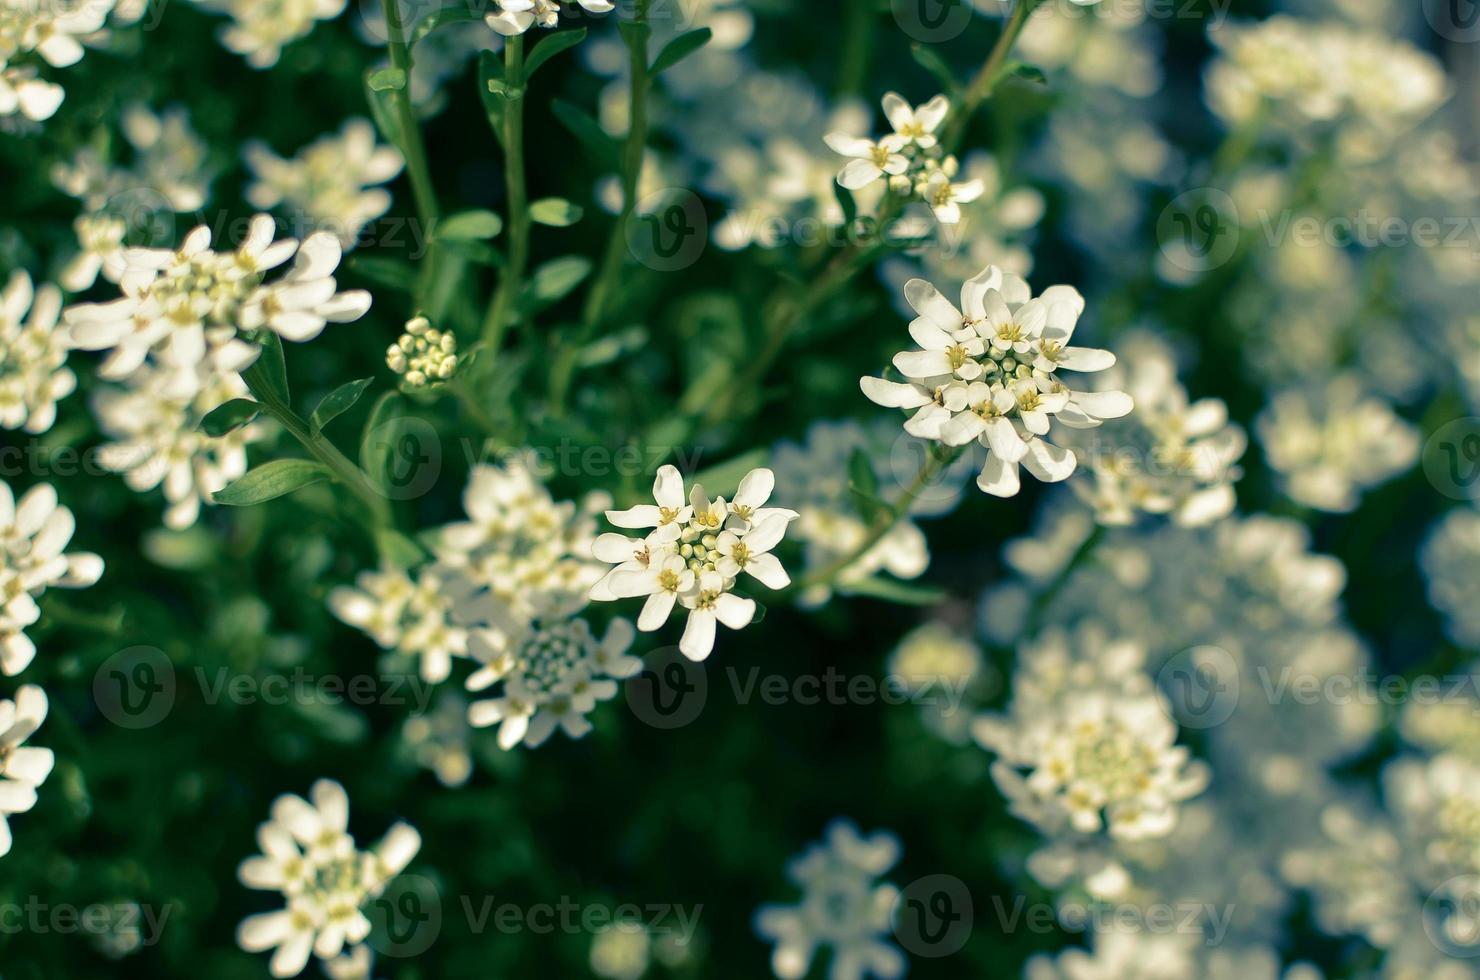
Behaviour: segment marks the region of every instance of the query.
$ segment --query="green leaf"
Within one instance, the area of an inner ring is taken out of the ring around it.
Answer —
[[[249,506],[279,497],[306,486],[332,478],[332,472],[322,464],[304,459],[282,459],[271,461],[251,470],[212,496],[216,503],[233,506]]]
[[[282,407],[287,407],[291,404],[284,357],[280,337],[269,331],[264,331],[260,342],[261,352],[252,365],[242,372],[241,376],[251,392],[261,402],[272,402]]]
[[[372,384],[374,379],[369,377],[345,383],[333,390],[320,401],[310,416],[310,428],[315,433],[320,432],[323,427],[356,404],[367,388]]]
[[[599,169],[604,172],[616,170],[619,150],[616,142],[606,133],[589,113],[575,105],[562,99],[554,99],[551,103],[551,112],[561,124],[574,135]]]
[[[482,20],[483,12],[475,8],[475,6],[459,0],[431,13],[417,22],[413,29],[409,45],[414,46],[438,28],[450,24]]]
[[[350,272],[362,276],[378,285],[409,293],[414,291],[418,284],[418,276],[414,267],[401,260],[376,257],[355,253],[349,258],[348,267]]]
[[[1016,79],[1037,85],[1045,86],[1049,83],[1044,71],[1036,66],[1020,62],[1011,62],[1002,69],[999,80]]]
[[[853,193],[834,180],[833,190],[844,216],[844,226],[851,226],[857,216],[857,208]]]
[[[953,95],[959,91],[959,84],[953,71],[934,49],[923,44],[917,43],[911,46],[911,52],[915,61],[932,74],[940,84],[944,93]]]
[[[559,198],[544,198],[533,202],[529,207],[529,215],[531,220],[537,223],[554,227],[566,227],[579,221],[583,213],[582,208],[566,200]]]
[[[837,591],[842,594],[870,597],[905,605],[920,606],[937,605],[950,597],[945,590],[933,586],[913,585],[880,576],[871,576],[863,579],[837,585]]]
[[[410,568],[425,562],[429,556],[428,550],[415,540],[390,528],[377,528],[375,535],[376,543],[380,554],[387,561],[400,568]]]
[[[528,291],[532,299],[542,305],[550,305],[567,296],[591,272],[592,264],[590,260],[582,256],[573,255],[551,260],[536,268],[531,276]]]
[[[587,35],[586,27],[574,30],[560,31],[549,35],[532,49],[526,58],[524,72],[526,81],[546,62],[556,55],[568,50],[583,41]]]
[[[372,92],[400,91],[406,87],[407,79],[406,72],[400,68],[386,67],[371,72],[367,78],[367,84]]]
[[[667,70],[697,51],[710,41],[713,32],[706,26],[683,34],[668,42],[660,52],[650,68],[650,74],[655,75]]]
[[[502,230],[503,222],[499,215],[491,211],[478,209],[464,211],[444,217],[436,225],[433,234],[435,239],[442,241],[480,241],[495,237]]]
[[[249,399],[237,398],[221,404],[209,412],[200,422],[200,429],[208,435],[214,437],[223,436],[248,423],[260,413],[262,405]]]
[[[393,440],[385,439],[379,431],[383,426],[400,416],[403,399],[395,392],[389,391],[381,396],[373,406],[362,431],[360,445],[359,464],[374,482],[381,485],[386,471],[388,453]]]
[[[645,21],[621,20],[618,25],[620,34],[629,48],[635,48],[639,46],[645,46],[651,34],[650,26]]]
[[[503,67],[498,56],[493,51],[483,50],[479,56],[478,91],[490,125],[497,139],[502,143],[503,137],[503,119],[508,106],[507,100],[493,93],[491,84],[496,81],[502,81]]]
[[[649,334],[645,327],[634,325],[598,338],[585,347],[579,355],[579,366],[588,369],[610,363],[623,356],[634,353],[645,346],[649,339]]]

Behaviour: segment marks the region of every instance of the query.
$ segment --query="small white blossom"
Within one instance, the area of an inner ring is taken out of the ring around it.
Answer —
[[[94,584],[104,571],[101,557],[91,553],[64,553],[76,528],[72,511],[58,503],[56,492],[49,484],[37,484],[16,501],[8,484],[0,480],[0,604],[0,673],[11,677],[23,670],[34,658],[35,646],[23,631],[38,620],[41,612],[35,600],[49,587],[80,588]]]
[[[403,823],[395,824],[375,848],[361,852],[347,831],[349,801],[342,786],[331,780],[318,780],[311,789],[311,802],[287,793],[273,803],[270,820],[258,826],[257,839],[263,855],[245,860],[237,870],[241,883],[250,888],[282,893],[287,907],[280,911],[250,916],[238,926],[237,943],[248,952],[275,950],[269,966],[273,977],[294,977],[305,968],[311,956],[330,962],[367,939],[372,927],[363,910],[409,864],[421,847],[418,831]]]
[[[264,144],[256,141],[248,143],[242,152],[256,179],[247,187],[246,198],[253,207],[263,210],[281,208],[291,221],[305,221],[310,227],[334,232],[345,249],[352,248],[364,227],[387,212],[392,202],[390,193],[378,186],[396,177],[403,169],[402,155],[392,147],[376,145],[374,128],[366,119],[354,118],[345,123],[338,134],[325,135],[299,151],[292,160],[280,158]]]
[[[9,816],[29,811],[37,802],[37,788],[46,780],[54,765],[53,750],[23,744],[45,721],[48,710],[48,700],[43,690],[33,685],[23,685],[17,692],[14,700],[0,700],[0,857],[10,852],[12,845],[12,835],[7,820]]]
[[[653,529],[642,541],[605,533],[593,545],[593,555],[617,566],[592,588],[590,598],[599,601],[637,597],[647,597],[637,626],[644,631],[659,630],[677,604],[689,612],[679,649],[691,660],[704,660],[712,652],[717,622],[737,631],[750,623],[756,611],[755,601],[733,593],[742,572],[771,589],[787,588],[791,579],[772,552],[798,514],[791,510],[765,507],[774,486],[774,475],[769,469],[753,469],[741,482],[734,501],[709,500],[700,486],[694,485],[685,502],[682,475],[671,465],[659,469],[653,488],[655,503],[607,513],[608,521],[620,528]]]
[[[498,33],[506,36],[521,35],[535,25],[549,30],[557,25],[560,11],[560,3],[555,0],[496,0],[498,10],[485,15],[485,22]],[[606,13],[616,9],[610,0],[577,0],[581,8],[590,13]]]
[[[1426,576],[1429,602],[1444,615],[1447,632],[1458,643],[1467,648],[1480,648],[1480,513],[1463,506],[1450,511],[1441,518],[1430,532],[1420,552],[1421,566]]]
[[[825,842],[815,844],[787,864],[787,876],[803,891],[801,901],[795,906],[767,905],[757,910],[754,926],[758,935],[776,944],[771,960],[772,972],[781,980],[798,980],[807,975],[820,948],[831,949],[829,976],[833,980],[863,980],[867,977],[892,980],[906,973],[906,958],[889,940],[893,922],[893,908],[900,894],[895,886],[878,880],[898,862],[901,850],[896,836],[884,830],[864,838],[850,822],[840,819],[829,825]]]
[[[38,0],[9,0],[0,11],[0,117],[17,114],[38,123],[54,115],[64,98],[62,86],[42,80],[28,57],[33,54],[43,63],[55,69],[70,67],[80,61],[85,53],[83,43],[97,40],[115,3],[109,0],[78,4],[49,3]]]
[[[387,567],[378,572],[360,572],[355,587],[336,587],[328,596],[329,609],[341,620],[366,632],[384,649],[392,649],[418,659],[420,676],[429,683],[440,683],[450,675],[453,657],[468,657],[468,629],[454,621],[453,600],[444,575],[434,566],[419,571],[415,580],[399,568]]]
[[[103,214],[79,216],[73,224],[81,251],[68,264],[59,277],[60,284],[71,292],[82,292],[93,287],[100,273],[108,282],[117,283],[127,269],[125,242],[129,228],[123,219]]]
[[[229,16],[233,21],[219,30],[219,39],[224,47],[244,57],[248,64],[257,69],[267,69],[276,65],[286,45],[308,36],[318,21],[332,19],[340,15],[346,7],[346,0],[196,0],[202,7]]]
[[[47,283],[34,290],[30,277],[24,271],[16,271],[0,296],[0,426],[9,429],[23,428],[27,433],[38,434],[50,429],[56,418],[56,403],[76,388],[76,376],[66,365],[70,341],[67,330],[58,324],[63,295],[56,286]]]
[[[884,96],[882,102],[885,115],[894,131],[893,135],[902,143],[911,143],[923,150],[934,149],[938,143],[936,133],[948,114],[950,106],[945,96],[939,95],[918,107],[912,108],[906,100],[896,93],[890,92]]]
[[[1024,280],[991,266],[963,285],[959,310],[926,281],[914,278],[905,285],[905,296],[919,317],[910,324],[910,334],[922,349],[896,354],[893,366],[909,380],[903,384],[873,377],[860,379],[863,393],[878,405],[917,410],[904,427],[910,434],[954,447],[978,442],[989,450],[977,485],[986,493],[1009,497],[1019,492],[1019,463],[1040,480],[1057,483],[1073,474],[1077,461],[1070,451],[1047,440],[1053,419],[1073,428],[1093,428],[1106,419],[1123,417],[1132,409],[1131,397],[1120,391],[1089,392],[1070,389],[1058,376],[1059,369],[1095,373],[1116,363],[1107,351],[1068,345],[1085,302],[1073,287],[1055,285],[1035,299]]]

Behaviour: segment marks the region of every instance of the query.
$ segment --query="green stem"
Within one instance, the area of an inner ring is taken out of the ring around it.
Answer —
[[[837,95],[844,97],[862,94],[867,75],[873,46],[876,12],[873,4],[865,2],[854,2],[847,5],[842,52],[839,63],[836,87]]]
[[[498,287],[490,304],[484,321],[483,336],[490,355],[496,354],[512,314],[512,307],[522,288],[529,257],[530,227],[524,153],[523,89],[525,85],[523,36],[513,36],[505,40],[505,83],[516,96],[510,99],[503,116],[503,141],[508,218],[508,262],[502,273]]]
[[[419,217],[425,229],[431,229],[439,215],[439,211],[422,136],[410,99],[411,54],[407,43],[407,35],[397,0],[381,0],[388,33],[387,46],[392,67],[402,73],[404,84],[392,92],[401,134],[401,146]]]
[[[1027,617],[1027,634],[1034,637],[1041,627],[1043,619],[1053,601],[1066,586],[1074,572],[1080,568],[1092,555],[1105,536],[1105,526],[1097,523],[1093,529],[1050,583],[1034,598]]]
[[[651,0],[638,0],[634,13],[635,30],[628,33],[630,82],[629,89],[629,124],[621,158],[622,206],[610,233],[600,269],[583,308],[582,322],[573,342],[567,343],[557,356],[551,372],[550,397],[552,411],[562,413],[581,351],[589,344],[602,323],[621,275],[627,250],[626,230],[636,207],[647,136],[647,99],[651,81],[648,71],[647,19]]]
[[[955,151],[970,119],[992,94],[1001,77],[1007,58],[1034,10],[1044,0],[1018,0],[1006,24],[984,63],[958,102],[954,104],[945,128],[942,143],[948,153]]]
[[[849,552],[804,576],[787,589],[788,593],[802,592],[820,586],[830,586],[835,578],[861,559],[887,535],[909,511],[920,494],[965,451],[965,446],[946,449],[932,446],[927,458],[911,483],[894,503],[876,517],[864,539]]]

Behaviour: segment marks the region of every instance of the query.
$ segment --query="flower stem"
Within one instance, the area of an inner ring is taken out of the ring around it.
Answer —
[[[512,312],[512,307],[522,288],[529,256],[530,224],[524,154],[523,88],[525,84],[523,36],[516,35],[505,39],[505,84],[516,97],[510,98],[503,116],[503,143],[508,217],[508,260],[486,314],[483,329],[484,342],[490,355],[496,354]]]
[[[1088,561],[1104,537],[1106,526],[1096,523],[1092,531],[1084,540],[1054,578],[1033,600],[1027,616],[1026,631],[1028,636],[1036,636],[1051,603],[1066,586],[1073,573]]]
[[[403,85],[393,90],[392,96],[396,109],[402,144],[399,148],[404,156],[418,215],[425,229],[430,229],[440,214],[431,177],[425,147],[410,99],[411,54],[407,42],[407,35],[397,0],[381,0],[387,27],[387,47],[392,67],[402,73]]]
[[[567,344],[556,357],[551,373],[550,398],[552,410],[558,413],[563,411],[580,353],[591,340],[601,325],[620,277],[627,248],[626,229],[636,207],[647,136],[647,99],[651,81],[648,69],[648,13],[651,0],[637,0],[634,12],[634,30],[624,32],[629,46],[629,123],[621,159],[622,201],[621,209],[611,230],[600,269],[584,305],[581,326],[572,342]]]
[[[1007,58],[1034,10],[1044,0],[1017,0],[1014,9],[987,58],[957,104],[953,105],[941,143],[948,153],[955,151],[970,119],[992,94],[1001,78]]]
[[[832,584],[833,580],[862,558],[888,534],[908,512],[918,497],[941,473],[961,456],[966,447],[945,448],[932,446],[926,460],[911,483],[891,505],[876,516],[863,540],[846,554],[805,575],[791,586],[786,592],[802,592],[808,589]]]

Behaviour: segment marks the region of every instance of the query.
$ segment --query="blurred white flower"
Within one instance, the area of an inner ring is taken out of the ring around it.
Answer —
[[[85,54],[83,43],[97,41],[114,5],[113,0],[76,4],[47,3],[40,0],[8,0],[0,15],[0,118],[18,113],[30,120],[40,123],[54,115],[64,98],[62,86],[40,80],[28,56],[34,55],[51,68],[67,68],[79,62]]]
[[[56,491],[48,484],[36,484],[16,502],[9,484],[0,480],[0,673],[13,677],[26,667],[34,657],[35,646],[23,631],[38,620],[41,611],[35,600],[49,587],[80,588],[94,584],[103,572],[103,560],[96,554],[79,552],[65,553],[76,526],[72,511],[58,503]]]
[[[34,290],[30,276],[18,269],[0,294],[0,427],[11,429],[23,428],[27,433],[38,434],[51,429],[56,417],[56,403],[76,389],[76,376],[66,365],[70,341],[68,331],[58,323],[62,305],[62,294],[56,286],[47,283]]]
[[[1047,441],[1053,418],[1074,428],[1089,428],[1131,412],[1131,398],[1120,391],[1080,392],[1068,388],[1056,374],[1061,369],[1094,373],[1115,364],[1114,356],[1103,350],[1068,346],[1085,301],[1071,286],[1054,286],[1035,299],[1025,281],[991,266],[963,285],[959,310],[925,280],[911,280],[905,287],[905,296],[919,317],[910,324],[911,335],[922,349],[896,354],[893,366],[909,380],[903,384],[873,377],[861,378],[863,394],[880,406],[918,410],[904,426],[908,433],[955,447],[977,441],[990,451],[977,484],[984,492],[1005,497],[1019,492],[1019,463],[1045,483],[1068,479],[1077,464],[1071,451]]]
[[[429,683],[440,683],[450,675],[453,657],[468,657],[468,630],[454,621],[452,596],[445,577],[436,566],[420,569],[414,581],[404,570],[387,565],[377,572],[363,571],[357,577],[355,587],[341,586],[331,590],[327,600],[330,610],[341,620],[366,632],[384,649],[392,649],[418,660],[420,677]]]
[[[48,711],[48,700],[43,690],[35,685],[23,685],[18,689],[14,700],[0,700],[0,857],[10,852],[12,845],[12,835],[7,820],[10,816],[29,811],[37,801],[37,789],[51,773],[54,763],[53,750],[24,744],[44,721]]]
[[[1446,630],[1455,641],[1466,648],[1480,648],[1480,513],[1469,507],[1460,507],[1447,512],[1429,533],[1420,553],[1421,566],[1426,576],[1429,600],[1445,617]]]
[[[247,143],[242,153],[255,178],[246,191],[247,201],[260,210],[281,209],[292,223],[304,222],[309,228],[334,232],[344,249],[353,248],[364,227],[387,212],[392,202],[390,193],[378,186],[396,177],[403,169],[402,155],[392,147],[376,145],[374,128],[366,119],[349,119],[337,134],[324,135],[302,149],[291,159],[280,158],[260,140]]]
[[[557,26],[561,4],[556,0],[495,0],[498,10],[485,15],[485,19],[489,26],[499,33],[506,36],[521,35],[535,25],[550,30]],[[616,9],[610,0],[575,0],[587,13],[606,13]]]
[[[257,69],[269,69],[277,64],[285,46],[308,35],[318,21],[332,19],[340,15],[346,7],[346,0],[195,0],[204,8],[229,16],[232,22],[219,30],[219,38],[224,47],[244,57],[248,64]]]
[[[1358,506],[1361,491],[1377,485],[1411,467],[1419,459],[1420,437],[1416,428],[1395,414],[1386,401],[1368,396],[1359,378],[1345,374],[1325,382],[1277,393],[1255,423],[1269,463],[1283,477],[1287,494],[1298,502],[1324,511],[1349,512]]]
[[[98,373],[108,379],[125,379],[149,363],[161,398],[190,399],[215,377],[239,373],[255,360],[260,349],[240,336],[241,332],[269,330],[289,340],[304,341],[315,338],[328,322],[348,322],[359,318],[370,308],[370,294],[361,290],[338,292],[334,274],[342,253],[336,238],[326,233],[314,233],[301,243],[294,239],[274,240],[275,228],[271,218],[260,214],[252,220],[246,239],[233,253],[211,251],[211,228],[201,225],[189,233],[178,251],[159,249],[128,249],[125,254],[127,269],[118,282],[124,297],[109,303],[72,305],[63,314],[80,349],[110,351]],[[264,282],[266,274],[292,259],[290,270],[273,282]]]
[[[807,975],[820,948],[832,952],[828,975],[833,980],[863,980],[868,977],[892,980],[906,973],[907,959],[890,941],[894,905],[900,893],[894,885],[878,880],[897,863],[901,851],[897,837],[884,830],[864,838],[850,822],[839,819],[828,825],[825,842],[814,844],[787,864],[787,877],[803,891],[800,903],[792,906],[766,905],[757,910],[753,927],[761,937],[776,944],[771,960],[772,972],[781,980],[798,980]]]
[[[645,632],[660,629],[677,603],[687,610],[687,623],[679,645],[685,657],[699,662],[712,652],[717,622],[737,631],[750,623],[756,611],[756,601],[733,593],[742,572],[770,589],[784,589],[792,580],[771,551],[781,540],[798,512],[766,506],[776,481],[771,469],[752,469],[741,482],[733,501],[710,500],[697,483],[685,498],[682,476],[674,466],[660,467],[652,489],[656,503],[606,513],[608,521],[619,528],[652,529],[641,543],[618,534],[604,534],[594,543],[594,556],[617,566],[591,590],[590,598],[599,601],[646,596],[647,600],[637,626]]]
[[[294,977],[304,969],[312,955],[329,962],[362,943],[370,935],[371,925],[363,910],[409,864],[421,847],[420,834],[406,823],[395,824],[372,850],[360,851],[347,831],[349,800],[339,783],[322,778],[311,787],[311,802],[287,793],[274,802],[269,820],[258,827],[257,838],[263,855],[245,860],[237,870],[241,883],[252,889],[281,892],[287,907],[280,911],[250,916],[241,922],[237,932],[237,943],[248,952],[274,951],[269,967],[273,977]]]

